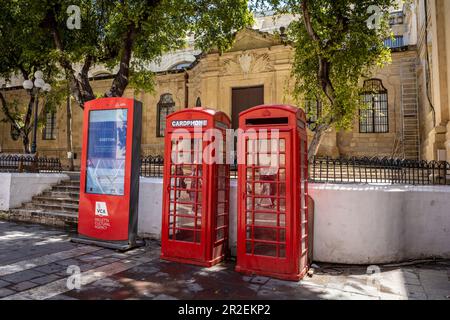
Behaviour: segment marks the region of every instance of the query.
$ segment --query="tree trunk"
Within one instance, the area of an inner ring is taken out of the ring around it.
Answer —
[[[25,133],[22,133],[23,153],[24,152],[25,154],[29,154],[31,153],[30,146],[29,134]]]
[[[70,94],[69,92],[67,99],[66,107],[67,109],[67,139],[68,160],[69,162],[69,171],[74,171],[74,159],[73,148],[72,127],[72,117],[71,98]]]
[[[316,130],[313,138],[308,148],[308,159],[310,163],[316,155],[319,149],[325,135],[326,130],[328,130],[330,126],[328,125],[323,124],[318,126]]]

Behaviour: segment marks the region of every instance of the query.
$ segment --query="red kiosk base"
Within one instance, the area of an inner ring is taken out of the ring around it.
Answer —
[[[139,247],[145,246],[145,242],[142,240],[137,240],[133,243],[116,241],[111,242],[105,241],[100,241],[81,236],[76,236],[71,238],[72,242],[81,244],[97,246],[102,247],[109,249],[116,250],[122,252],[128,251]]]
[[[116,250],[125,251],[143,244],[137,240],[140,158],[141,133],[142,129],[142,104],[132,99],[120,98],[103,98],[86,103],[84,114],[83,131],[83,146],[81,163],[78,237],[74,237],[72,241],[79,243],[99,246]]]

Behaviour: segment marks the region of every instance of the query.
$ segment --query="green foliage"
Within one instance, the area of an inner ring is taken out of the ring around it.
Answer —
[[[360,95],[361,91],[360,82],[362,78],[369,77],[375,68],[383,66],[391,61],[390,50],[384,46],[384,39],[390,35],[388,22],[389,8],[395,4],[395,0],[306,0],[311,21],[311,25],[317,39],[312,38],[306,27],[301,0],[272,0],[268,1],[258,0],[252,2],[254,8],[261,9],[271,9],[279,13],[290,13],[299,17],[288,27],[288,38],[295,50],[295,58],[293,68],[293,74],[296,80],[295,93],[299,100],[318,100],[322,102],[322,114],[319,123],[331,123],[338,128],[349,128],[352,124],[356,111],[361,107]],[[322,75],[318,70],[323,62],[327,63],[332,95],[332,100],[324,88]],[[380,21],[379,28],[369,28],[367,22],[374,18],[369,6],[377,6],[382,14]]]
[[[185,47],[188,33],[194,32],[196,46],[204,51],[214,47],[224,50],[231,45],[234,32],[252,23],[252,18],[245,0],[85,0],[44,0],[40,1],[30,0],[0,0],[3,7],[3,2],[16,11],[26,26],[26,30],[44,35],[46,42],[38,42],[45,52],[38,55],[34,49],[29,52],[39,62],[43,56],[53,62],[67,60],[73,65],[84,62],[87,56],[92,56],[94,64],[101,64],[112,70],[119,64],[124,52],[124,45],[130,30],[135,30],[132,39],[132,53],[133,59],[130,64],[131,84],[140,89],[151,92],[154,82],[152,75],[143,66],[157,60],[163,53]],[[66,24],[69,16],[66,11],[71,4],[81,8],[81,29],[69,29]],[[11,22],[10,30],[19,33],[23,27],[23,23]],[[52,33],[55,29],[61,40],[62,49],[56,47]],[[30,46],[37,40],[31,39]],[[28,50],[30,47],[24,43],[24,47]]]

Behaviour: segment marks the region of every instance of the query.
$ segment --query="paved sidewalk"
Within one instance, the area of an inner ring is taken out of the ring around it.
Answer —
[[[111,250],[71,243],[70,236],[62,231],[41,226],[18,224],[0,221],[0,299],[199,299],[291,299],[387,299],[391,300],[404,299],[427,299],[450,300],[450,261],[445,261],[405,267],[381,267],[379,274],[367,275],[367,267],[349,266],[321,265],[315,269],[314,275],[298,283],[286,282],[259,276],[247,277],[233,271],[234,264],[230,262],[208,269],[166,262],[159,259],[160,248],[156,242],[150,242],[147,247],[124,253],[118,253]],[[78,267],[82,277],[69,277],[68,271],[78,271]],[[81,289],[69,290],[78,284],[77,279],[81,280]]]

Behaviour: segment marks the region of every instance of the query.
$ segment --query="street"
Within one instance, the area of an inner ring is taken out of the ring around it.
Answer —
[[[209,269],[163,261],[159,259],[160,250],[159,243],[155,241],[148,241],[145,247],[122,253],[96,247],[77,244],[70,242],[70,235],[63,231],[42,226],[0,221],[0,299],[31,299],[35,300],[54,299],[80,299],[84,300],[103,299],[155,299],[159,300],[182,299],[242,300],[249,299],[278,299],[282,300],[325,299],[390,300],[421,299],[445,300],[450,298],[450,261],[438,261],[420,265],[397,267],[379,267],[382,273],[368,274],[366,266],[343,266],[316,264],[312,277],[308,276],[299,283],[289,282],[258,276],[249,277],[234,272],[234,262],[230,261]]]

